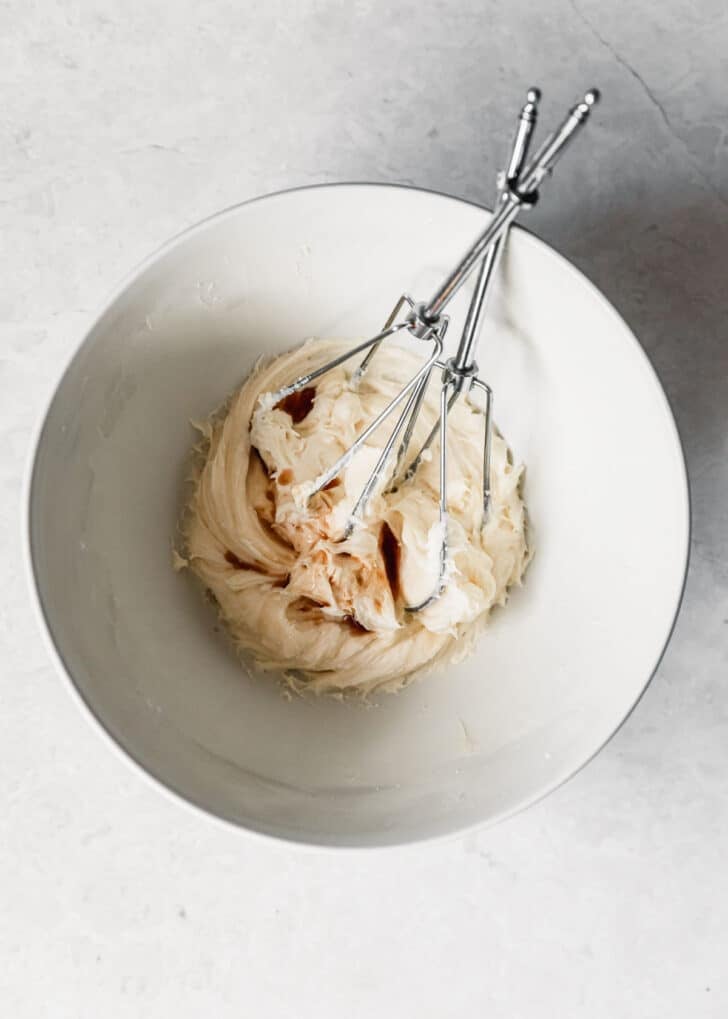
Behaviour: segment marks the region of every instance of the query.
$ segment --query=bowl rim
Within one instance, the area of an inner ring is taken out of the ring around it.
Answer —
[[[655,676],[674,633],[686,590],[692,540],[692,500],[685,448],[670,400],[649,355],[623,316],[587,275],[556,249],[519,223],[511,227],[556,260],[591,292],[592,296],[620,321],[634,343],[637,355],[641,356],[664,403],[677,449],[685,504],[686,522],[681,583],[675,601],[671,622],[655,662],[640,691],[612,732],[576,767],[571,766],[544,787],[491,817],[455,827],[449,831],[400,839],[355,843],[286,835],[262,825],[256,826],[221,816],[148,770],[115,736],[82,693],[56,645],[42,599],[36,572],[32,536],[32,504],[38,453],[45,431],[48,415],[70,369],[107,311],[144,272],[160,258],[199,231],[248,207],[271,199],[303,192],[366,188],[414,192],[452,201],[481,212],[493,213],[487,206],[438,189],[382,181],[350,180],[293,186],[258,195],[226,207],[188,226],[165,241],[129,270],[101,300],[78,341],[74,343],[41,401],[41,407],[31,434],[23,475],[21,505],[22,554],[27,587],[35,616],[50,658],[65,687],[89,724],[121,760],[156,790],[161,791],[169,800],[190,810],[197,816],[225,828],[257,839],[269,846],[294,848],[305,851],[368,852],[443,843],[494,826],[537,804],[578,774],[601,752],[626,723],[640,702]]]

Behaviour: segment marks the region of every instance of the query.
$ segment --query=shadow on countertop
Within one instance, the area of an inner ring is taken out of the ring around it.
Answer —
[[[628,202],[617,208],[613,199],[603,213],[595,209],[582,227],[561,216],[536,231],[571,259],[607,296],[635,332],[661,378],[676,417],[687,460],[693,508],[693,545],[696,550],[711,548],[714,563],[728,535],[728,208],[718,197],[678,192],[650,198],[649,205]],[[728,562],[723,561],[721,572],[728,581]]]

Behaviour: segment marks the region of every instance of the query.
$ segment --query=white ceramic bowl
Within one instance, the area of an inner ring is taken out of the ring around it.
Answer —
[[[661,657],[678,609],[686,568],[689,528],[688,490],[680,442],[661,386],[633,334],[599,292],[565,260],[527,232],[513,231],[492,313],[499,330],[484,332],[481,371],[495,389],[496,421],[528,468],[526,492],[537,550],[524,587],[495,615],[473,658],[366,708],[357,703],[283,699],[275,682],[246,677],[192,579],[172,572],[171,550],[184,491],[185,462],[193,436],[188,420],[206,415],[241,381],[260,355],[281,352],[311,335],[360,337],[375,331],[402,289],[422,299],[485,222],[483,209],[439,194],[388,186],[342,185],[284,192],[233,208],[184,233],[151,258],[124,284],[84,339],[55,392],[39,435],[29,486],[29,551],[41,615],[62,668],[100,725],[146,772],[193,804],[242,827],[296,841],[343,846],[392,844],[442,835],[503,817],[543,796],[582,766],[609,738],[639,698]],[[452,309],[457,326],[467,294]]]

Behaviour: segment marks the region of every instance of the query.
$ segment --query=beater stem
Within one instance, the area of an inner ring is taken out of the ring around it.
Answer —
[[[503,233],[490,247],[481,265],[458,348],[454,358],[453,369],[456,373],[471,366],[490,284],[496,273],[504,245],[506,233],[505,228]],[[521,110],[507,168],[500,181],[496,197],[495,208],[507,200],[507,193],[509,189],[518,187],[518,182],[530,145],[538,114],[539,90],[531,89],[528,93],[526,103]],[[463,378],[458,383],[458,391],[462,390]]]
[[[485,308],[489,288],[497,270],[507,233],[507,228],[489,249],[481,266],[456,354],[443,368],[443,385],[451,384],[452,392],[448,401],[448,411],[452,408],[467,381],[474,379],[478,369],[473,357]],[[506,171],[500,175],[495,205],[496,210],[507,198],[509,191],[517,189],[519,177],[530,146],[531,139],[536,125],[540,93],[538,89],[530,89],[527,95],[527,101],[521,110]],[[406,482],[416,473],[426,450],[430,448],[440,428],[436,420],[417,455],[409,466],[404,476]],[[396,470],[400,467],[406,451],[405,441],[402,442]],[[413,418],[419,409],[418,405],[413,414]],[[485,423],[489,427],[489,417]]]
[[[534,204],[538,196],[538,186],[552,169],[571,139],[588,118],[593,106],[598,100],[599,94],[595,88],[586,93],[582,101],[574,106],[553,134],[549,136],[523,175],[518,189],[508,188],[504,203],[484,230],[451,273],[446,278],[429,301],[421,310],[421,317],[425,323],[436,323],[445,307],[458,291],[487,250],[503,233],[518,214],[522,206]]]

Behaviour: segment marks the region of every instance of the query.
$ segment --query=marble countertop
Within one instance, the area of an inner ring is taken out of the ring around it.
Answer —
[[[238,1017],[516,1017],[701,1019],[728,1015],[728,687],[728,346],[725,323],[728,291],[728,147],[725,98],[728,15],[723,0],[666,0],[660,6],[590,0],[450,2],[361,0],[147,2],[10,0],[0,6],[3,147],[0,156],[0,379],[0,536],[4,582],[0,596],[2,707],[0,714],[0,1011],[14,1019]],[[117,278],[170,235],[223,206],[290,185],[350,179],[410,182],[485,201],[523,88],[540,83],[554,115],[588,85],[599,84],[605,96],[588,141],[570,155],[571,187],[553,189],[528,224],[586,272],[622,312],[648,350],[676,411],[691,474],[694,521],[692,561],[682,613],[659,672],[634,714],[607,748],[571,782],[538,806],[495,829],[436,846],[358,855],[303,852],[265,844],[201,819],[139,779],[86,723],[51,667],[28,604],[19,536],[20,488],[31,430],[64,360]]]

